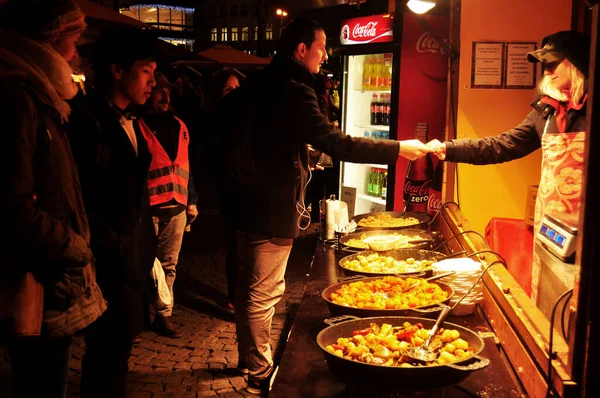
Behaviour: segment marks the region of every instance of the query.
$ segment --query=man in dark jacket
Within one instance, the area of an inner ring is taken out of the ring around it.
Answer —
[[[153,38],[140,31],[106,33],[100,37],[93,62],[94,76],[94,89],[73,106],[72,124],[78,126],[71,137],[73,153],[79,167],[85,207],[90,219],[92,245],[97,261],[97,280],[109,304],[106,313],[85,331],[86,352],[82,361],[82,382],[81,391],[83,397],[125,397],[125,380],[134,337],[144,329],[147,311],[145,292],[147,280],[155,259],[156,237],[151,217],[147,185],[147,177],[151,159],[151,155],[143,135],[135,126],[134,118],[129,112],[130,104],[143,104],[149,97],[155,82],[153,74],[156,67],[157,48]]]
[[[224,132],[229,135],[228,153],[232,154],[223,166],[227,172],[225,178],[231,178],[231,196],[236,197],[234,221],[238,235],[238,251],[243,263],[239,266],[235,308],[240,372],[249,372],[247,391],[256,394],[268,393],[274,372],[270,341],[270,330],[275,305],[282,297],[284,290],[284,275],[293,240],[309,217],[304,206],[304,197],[309,176],[308,144],[342,161],[395,164],[399,156],[415,159],[429,152],[428,148],[416,139],[402,142],[381,141],[345,136],[321,112],[312,85],[314,77],[327,57],[325,32],[318,23],[305,19],[296,19],[287,26],[281,37],[277,53],[270,65],[252,76],[220,103]],[[252,152],[251,156],[242,156],[250,147]]]

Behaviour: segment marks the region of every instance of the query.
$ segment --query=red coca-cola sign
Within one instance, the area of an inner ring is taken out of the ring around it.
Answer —
[[[388,42],[393,40],[393,19],[388,14],[365,17],[355,18],[343,21],[340,33],[340,44],[345,45],[362,44],[369,43]]]

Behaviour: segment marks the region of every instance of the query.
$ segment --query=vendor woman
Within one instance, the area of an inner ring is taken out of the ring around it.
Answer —
[[[536,231],[543,215],[550,215],[570,225],[577,226],[578,222],[584,155],[585,132],[587,125],[585,115],[590,46],[590,40],[585,34],[575,31],[561,31],[543,38],[541,49],[528,53],[527,59],[531,62],[541,62],[544,70],[542,79],[538,83],[539,98],[531,105],[533,109],[519,125],[499,135],[478,139],[459,139],[443,142],[433,140],[427,144],[441,160],[482,165],[506,162],[523,157],[542,147],[541,175],[537,198],[534,223]],[[537,286],[541,264],[540,260],[534,252],[532,274],[532,292],[537,292]]]

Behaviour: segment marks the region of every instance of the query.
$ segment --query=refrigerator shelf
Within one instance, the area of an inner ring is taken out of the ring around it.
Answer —
[[[357,127],[363,129],[372,129],[384,131],[389,131],[390,127],[391,126],[385,125],[359,125],[355,127]]]
[[[357,197],[379,204],[386,206],[386,199],[379,198],[364,194],[357,194]]]
[[[362,164],[365,166],[369,167],[373,167],[383,169],[388,169],[388,165],[382,164]]]
[[[391,90],[369,90],[355,89],[352,91],[363,93],[384,93],[391,94]]]

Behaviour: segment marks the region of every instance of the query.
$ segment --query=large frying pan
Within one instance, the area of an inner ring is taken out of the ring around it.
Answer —
[[[398,260],[406,260],[413,257],[416,260],[425,260],[438,261],[450,257],[447,255],[440,252],[420,249],[394,249],[388,251],[380,252],[368,251],[370,250],[364,251],[344,257],[338,261],[338,265],[343,269],[345,274],[352,275],[377,276],[392,275],[401,275],[406,276],[413,275],[419,275],[424,272],[426,277],[431,276],[432,272],[432,267],[419,268],[409,272],[399,274],[391,272],[387,273],[378,273],[353,270],[345,267],[343,264],[347,261],[357,260],[359,256],[367,256],[374,253],[377,253],[381,256],[391,256]]]
[[[369,249],[368,244],[364,243],[365,247],[360,248],[360,247],[348,245],[348,242],[352,240],[358,240],[369,237],[376,236],[401,235],[409,237],[415,237],[417,240],[407,248],[418,249],[428,249],[432,246],[434,239],[431,235],[420,229],[411,229],[393,230],[390,229],[386,230],[368,230],[357,232],[355,232],[339,237],[339,244],[344,251],[353,252],[357,252]]]
[[[330,300],[329,296],[343,285],[357,281],[369,282],[382,279],[385,277],[373,277],[369,278],[361,277],[349,278],[339,283],[331,285],[322,291],[321,296],[327,303],[330,312],[333,316],[350,315],[362,318],[368,317],[391,316],[419,316],[430,317],[435,319],[443,307],[449,303],[454,294],[454,289],[449,285],[439,282],[429,282],[437,284],[440,288],[446,292],[448,296],[446,300],[425,306],[403,309],[369,309],[349,307],[334,303]]]
[[[353,217],[357,224],[357,231],[376,230],[384,230],[415,229],[427,230],[432,217],[428,213],[410,212],[393,212],[389,211],[387,212],[376,212],[359,214]],[[375,217],[379,215],[389,215],[394,218],[412,217],[417,219],[419,223],[404,226],[392,227],[369,227],[360,225],[360,221],[371,216]]]
[[[357,319],[345,316],[324,321],[330,325],[319,333],[316,340],[323,352],[330,371],[350,384],[388,385],[399,391],[421,391],[440,388],[455,384],[463,380],[473,372],[489,366],[489,359],[479,356],[484,347],[484,340],[474,332],[464,327],[452,323],[444,322],[443,328],[458,330],[462,339],[466,341],[474,350],[474,355],[469,358],[445,365],[410,367],[390,367],[359,362],[339,357],[327,351],[325,346],[336,343],[338,338],[352,336],[353,331],[369,327],[371,323],[376,323],[380,326],[384,323],[400,326],[407,321],[413,324],[420,322],[426,328],[431,328],[435,323],[435,319],[393,316]]]

